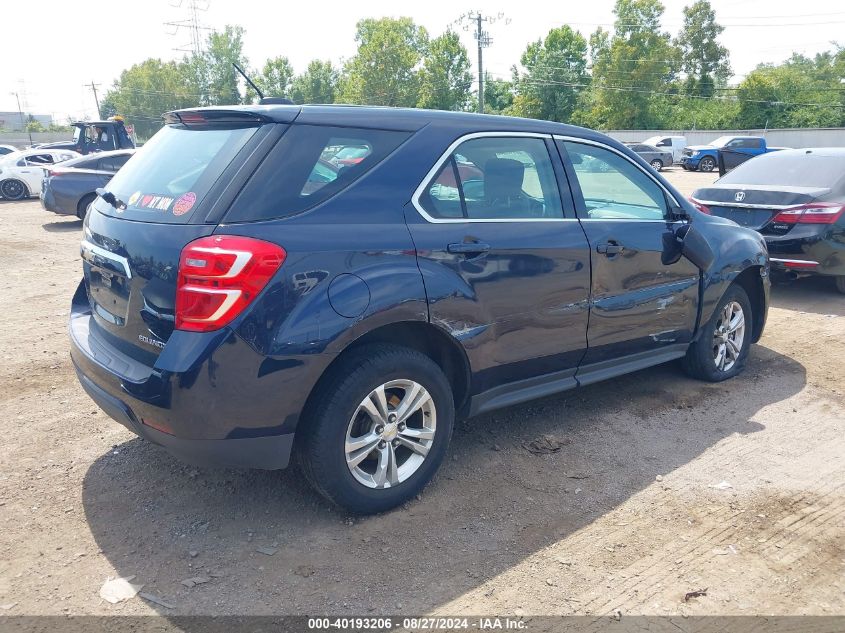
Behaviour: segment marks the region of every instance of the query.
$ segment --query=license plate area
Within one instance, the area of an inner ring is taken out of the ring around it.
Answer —
[[[84,274],[87,284],[90,303],[95,314],[113,325],[121,327],[125,325],[128,313],[131,290],[130,285],[131,274],[127,259],[84,241],[81,247]]]

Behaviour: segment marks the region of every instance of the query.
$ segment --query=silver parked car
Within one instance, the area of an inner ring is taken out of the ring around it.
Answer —
[[[661,171],[665,167],[670,167],[673,163],[673,155],[671,150],[665,151],[654,146],[640,143],[626,143],[630,149],[639,155],[657,171]]]

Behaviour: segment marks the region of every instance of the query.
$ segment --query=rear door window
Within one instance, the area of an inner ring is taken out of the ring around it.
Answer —
[[[442,166],[420,196],[420,203],[428,215],[436,219],[509,220],[558,219],[564,216],[552,163],[544,139],[507,136],[471,139],[461,144]]]
[[[123,208],[116,208],[101,199],[96,200],[95,208],[102,213],[132,220],[168,223],[189,223],[195,211],[211,187],[255,132],[257,127],[222,128],[218,127],[190,127],[178,125],[166,125],[116,174],[107,187],[122,204]]]
[[[284,217],[303,212],[325,201],[360,178],[383,160],[409,136],[408,132],[293,124],[263,162],[236,200],[225,218],[226,222],[246,222]]]

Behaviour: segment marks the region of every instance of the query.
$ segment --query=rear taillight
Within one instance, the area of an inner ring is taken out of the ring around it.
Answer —
[[[175,310],[175,328],[179,330],[204,332],[220,329],[229,323],[245,309],[263,289],[285,260],[286,252],[282,247],[265,241],[239,236],[216,235],[195,240],[184,247],[180,255]]]
[[[781,211],[772,221],[773,223],[788,224],[833,224],[840,218],[845,210],[845,206],[835,203],[813,203],[788,208]]]
[[[690,201],[695,208],[699,211],[708,215],[712,215],[710,208],[693,198],[689,198]]]

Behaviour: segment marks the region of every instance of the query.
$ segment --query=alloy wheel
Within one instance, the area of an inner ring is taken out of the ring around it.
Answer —
[[[393,487],[408,479],[420,468],[433,444],[436,428],[436,410],[434,401],[428,391],[417,382],[405,379],[388,381],[374,389],[359,404],[348,425],[345,442],[345,454],[347,465],[354,478],[364,486],[377,489]]]
[[[742,351],[745,331],[745,316],[741,305],[736,301],[730,301],[721,311],[713,336],[713,360],[718,370],[727,372],[736,364]]]
[[[3,183],[0,192],[6,198],[10,200],[21,200],[25,195],[25,186],[19,180],[8,180]]]

